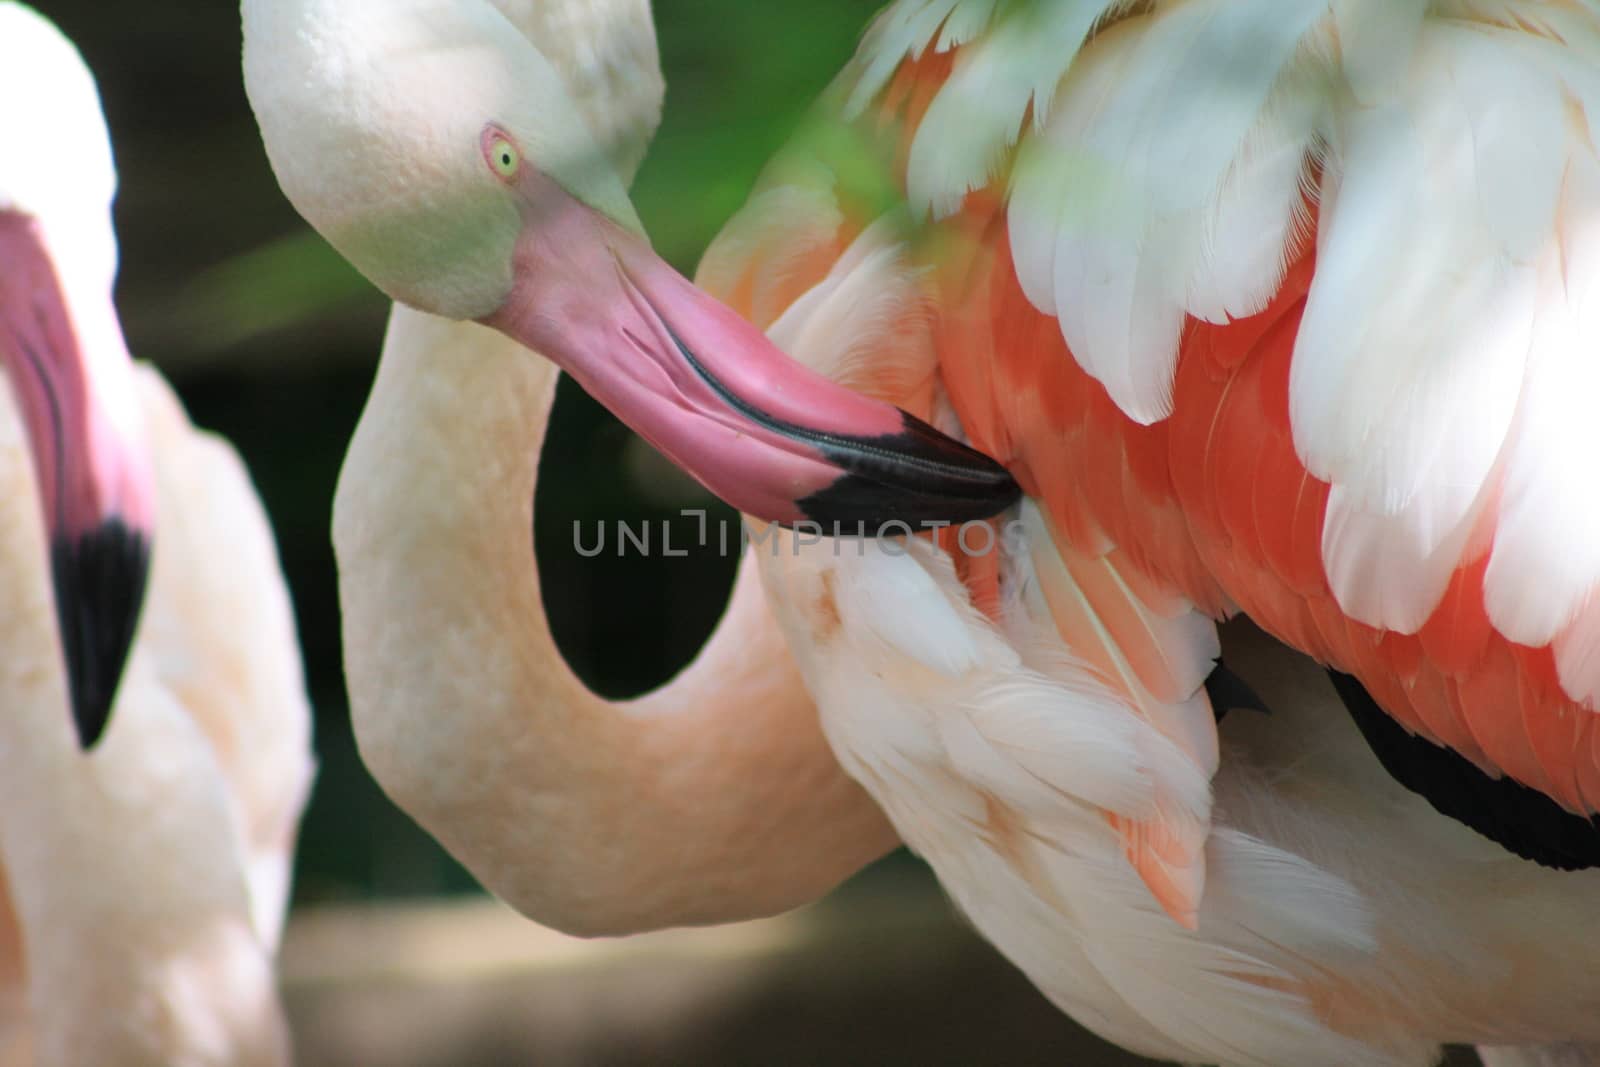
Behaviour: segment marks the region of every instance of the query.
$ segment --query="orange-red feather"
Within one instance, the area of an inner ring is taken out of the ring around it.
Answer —
[[[1269,306],[1254,316],[1222,325],[1190,321],[1180,348],[1171,417],[1148,427],[1129,420],[1070,356],[1056,323],[1027,302],[1012,266],[1004,214],[1003,179],[970,195],[957,216],[937,224],[948,239],[937,242],[940,316],[935,330],[943,384],[973,443],[1011,466],[1028,492],[1042,501],[1060,536],[1077,552],[1115,547],[1150,584],[1177,592],[1214,617],[1242,609],[1264,628],[1321,661],[1358,677],[1386,710],[1409,729],[1455,750],[1490,772],[1504,772],[1581,814],[1600,811],[1600,735],[1593,713],[1562,693],[1551,648],[1517,646],[1493,629],[1483,606],[1485,550],[1458,568],[1442,601],[1417,635],[1383,632],[1352,620],[1337,606],[1323,568],[1320,542],[1330,486],[1309,475],[1295,452],[1289,423],[1288,382],[1295,337],[1315,269],[1314,252],[1301,252]],[[947,55],[905,62],[882,103],[903,145],[949,68]]]

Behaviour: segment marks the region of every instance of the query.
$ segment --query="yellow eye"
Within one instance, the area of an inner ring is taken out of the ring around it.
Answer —
[[[488,155],[491,166],[502,179],[510,179],[515,177],[520,164],[520,154],[517,148],[508,140],[502,137],[494,138],[489,146]]]
[[[509,185],[515,183],[520,173],[522,160],[521,150],[511,135],[495,123],[488,123],[482,129],[479,140],[479,146],[482,157],[499,180]]]

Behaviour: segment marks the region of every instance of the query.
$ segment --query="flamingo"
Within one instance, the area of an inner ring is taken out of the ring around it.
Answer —
[[[74,48],[48,21],[20,4],[0,2],[0,241],[0,344],[11,384],[0,401],[0,479],[15,510],[0,539],[0,627],[6,635],[0,723],[0,1062],[45,1065],[267,1065],[288,1063],[287,1035],[275,991],[273,960],[287,903],[295,829],[310,785],[309,712],[289,603],[264,513],[238,457],[223,441],[194,429],[160,374],[127,358],[110,296],[116,253],[109,206],[116,178],[94,83]],[[145,548],[154,548],[143,610],[126,664],[97,658],[75,672],[73,643],[58,636],[58,625],[84,625],[93,656],[109,655],[93,627],[134,621],[94,614],[115,598],[83,607],[71,599],[124,594]],[[63,582],[61,544],[120,522],[138,535],[101,543],[140,553],[87,558],[88,569]]]
[[[1174,721],[1181,706],[1156,702],[1144,682],[1155,661],[1086,648],[1079,628],[1094,566],[1062,549],[1038,501],[1025,500],[1004,544],[972,531],[969,546],[996,545],[987,602],[973,596],[973,559],[925,542],[831,545],[781,532],[754,557],[834,751],[889,815],[905,842],[929,862],[961,911],[1062,1009],[1108,1040],[1153,1059],[1226,1064],[1430,1064],[1444,1042],[1483,1042],[1486,1064],[1558,1067],[1596,1063],[1592,1038],[1596,938],[1587,932],[1600,871],[1560,871],[1525,860],[1449,818],[1392,778],[1323,670],[1241,618],[1228,624],[1206,655],[1160,668],[1188,670],[1191,704],[1213,718],[1204,683],[1217,649],[1266,716],[1220,702],[1219,746],[1198,764]],[[802,293],[772,325],[771,337],[817,370],[905,404],[935,358],[931,349],[879,347],[884,329],[919,318],[925,299],[906,245],[880,225],[861,234],[821,281]],[[1193,915],[1173,917],[1147,883],[1166,887],[1184,862],[1205,870],[1206,888]],[[1198,623],[1145,608],[1140,625],[1170,634]],[[1210,827],[1196,857],[1175,834],[1205,817]],[[857,341],[908,359],[860,359]],[[737,248],[742,219],[726,235]],[[1557,1039],[1557,1047],[1513,1047]]]
[[[769,915],[814,899],[893,846],[896,839],[882,814],[837,765],[761,591],[753,560],[743,564],[726,613],[695,662],[670,684],[633,702],[599,700],[566,668],[546,623],[531,543],[533,487],[558,370],[505,332],[430,312],[474,310],[440,303],[390,277],[389,294],[421,301],[395,305],[373,389],[341,472],[334,510],[347,685],[355,734],[365,763],[388,794],[504,900],[531,918],[567,932],[597,935]],[[472,126],[468,169],[450,178],[472,189],[479,169],[498,175],[499,152],[484,157],[472,94],[521,92],[529,107],[496,115],[533,137],[546,99],[567,97],[554,71],[523,34],[560,26],[565,47],[551,52],[603,148],[568,113],[563,135],[582,139],[570,163],[607,176],[616,210],[633,219],[619,186],[636,168],[659,112],[662,89],[648,4],[505,4],[513,24],[488,4],[252,3],[243,4],[246,86],[279,178],[299,208],[331,234],[361,221],[319,199],[337,189],[344,166],[364,166],[333,138],[362,135],[359,116],[327,110],[328,129],[304,125],[320,87],[298,96],[296,69],[315,40],[377,48],[384,62],[405,55],[423,64],[414,82],[397,66],[395,82],[433,91],[470,68],[485,75],[444,113]],[[404,145],[423,100],[395,100],[388,134]],[[453,240],[463,223],[447,210],[429,242]],[[490,306],[458,280],[437,296]],[[644,257],[635,219],[614,235]],[[387,254],[369,250],[356,262],[381,271]],[[503,289],[507,264],[492,265],[488,289]],[[489,212],[505,207],[503,186],[490,186]],[[329,53],[312,68],[331,73],[343,60]],[[638,323],[639,337],[666,341],[660,330]],[[382,179],[373,188],[401,192],[406,182]],[[651,266],[687,300],[696,294]],[[871,417],[901,418],[884,404]]]
[[[833,542],[759,565],[827,740],[966,912],[1066,1011],[1125,1046],[1163,1058],[1232,1064],[1430,1063],[1444,1040],[1482,1044],[1492,1063],[1600,1063],[1587,919],[1596,876],[1592,588],[1596,579],[1579,459],[1599,193],[1591,115],[1600,114],[1600,12],[1587,2],[1404,0],[896,0],[701,268],[699,283],[822,374],[965,438],[1015,475],[1027,496],[979,551],[947,532],[932,543]],[[660,348],[697,361],[710,332],[685,337],[661,288],[642,281],[636,220],[540,48],[559,56],[569,41],[524,38],[496,10],[420,0],[360,11],[336,0],[245,0],[246,80],[280,184],[300,212],[367,276],[400,302],[447,318],[478,320],[547,353],[690,472],[758,520],[796,518],[765,495],[769,438],[748,447],[749,484],[628,405],[605,358],[654,379]],[[415,419],[489,362],[397,311],[388,348],[407,350],[408,382],[377,386],[387,454],[358,438],[344,482],[337,536],[345,599],[379,632],[351,668],[352,685],[402,701],[396,677],[434,686],[429,708],[411,700],[376,759],[416,799],[429,751],[450,753],[422,800],[463,856],[486,857],[510,837],[492,774],[516,759],[478,746],[453,714],[490,685],[563,683],[557,660],[536,648],[531,669],[497,605],[526,595],[528,566],[463,539],[497,563],[461,601],[465,568],[441,558],[467,522],[433,512],[492,505],[458,488],[466,474],[440,419]],[[1272,716],[1218,715],[1204,686],[1221,646],[1217,622],[1247,614],[1268,636],[1241,639],[1275,670],[1305,672],[1292,648],[1329,667]],[[570,722],[523,718],[528,730],[567,726],[557,761],[620,776],[633,803],[628,739],[573,753]],[[651,865],[635,854],[637,813],[590,823],[618,882]],[[969,522],[1003,500],[1001,482],[979,507],[885,494],[900,515]],[[728,331],[713,375],[778,373],[750,334]],[[409,666],[439,618],[473,620],[444,665]],[[582,785],[544,799],[560,819],[605,803]],[[490,404],[470,417],[520,424],[543,404]],[[696,917],[740,907],[707,863],[708,899]],[[790,769],[753,760],[746,770],[770,796]],[[753,795],[724,764],[717,785],[725,808]],[[789,843],[816,868],[841,854],[797,834]],[[503,534],[526,559],[527,504]],[[509,657],[486,677],[481,648]],[[873,175],[903,195],[886,209]]]

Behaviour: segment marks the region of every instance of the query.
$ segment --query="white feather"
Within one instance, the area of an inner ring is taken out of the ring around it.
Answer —
[[[1057,233],[1064,225],[1085,231],[1092,222],[1115,233],[1130,235],[1135,227],[1132,219],[1115,219],[1110,211],[1120,189],[1119,176],[1112,167],[1080,148],[1077,130],[1107,105],[1116,91],[1129,49],[1104,43],[1117,32],[1113,28],[1073,63],[1052,107],[1050,121],[1042,130],[1024,141],[1012,170],[1008,226],[1017,278],[1028,300],[1047,315],[1057,314],[1054,278]],[[1076,115],[1063,118],[1059,102],[1070,102]]]
[[[1428,0],[1331,0],[1338,41],[1340,65],[1357,104],[1369,104],[1391,89],[1395,78],[1405,70],[1407,58],[1413,50],[1429,5]]]
[[[1298,171],[1280,161],[1302,151],[1310,135],[1302,123],[1261,126],[1268,102],[1306,33],[1326,11],[1326,0],[1191,0],[1143,18],[1126,19],[1094,38],[1067,76],[1044,131],[1032,139],[1014,177],[1011,225],[1018,275],[1030,300],[1059,319],[1062,333],[1078,362],[1104,386],[1130,418],[1152,422],[1170,413],[1173,369],[1193,279],[1200,273],[1226,175],[1255,177],[1260,184],[1227,193],[1230,203],[1266,201],[1282,213],[1266,232],[1287,235]],[[1240,276],[1238,294],[1203,285],[1201,303],[1209,313],[1252,310],[1281,275],[1282,252],[1263,256],[1259,250],[1245,258],[1258,264],[1259,276]],[[1257,127],[1277,133],[1284,144],[1255,144],[1255,158],[1278,159],[1278,166],[1235,168],[1242,147]],[[1255,241],[1263,218],[1256,213],[1224,230],[1237,241]],[[1286,107],[1285,115],[1304,113],[1304,108]]]
[[[1335,484],[1330,491],[1320,544],[1325,572],[1342,610],[1355,619],[1402,633],[1415,633],[1435,610],[1458,566],[1485,501],[1481,494],[1448,492],[1449,488],[1420,493],[1394,514],[1369,507],[1343,484]]]
[[[1021,541],[1018,548],[1027,550],[1031,573],[1020,605],[1032,625],[1061,640],[1056,631],[1069,618],[1082,620],[1094,633],[1112,672],[1111,682],[1120,688],[1137,712],[1178,747],[1207,778],[1216,770],[1218,755],[1214,717],[1208,701],[1198,694],[1219,653],[1215,624],[1188,605],[1164,619],[1139,603],[1106,559],[1067,561],[1044,515],[1034,502],[1026,499],[1021,508]],[[1114,605],[1099,603],[1086,591],[1079,575],[1083,569],[1110,570],[1110,583],[1123,590],[1124,603],[1116,606],[1131,609],[1145,625],[1145,642],[1164,655],[1176,682],[1175,691],[1153,695],[1129,662],[1128,653],[1108,631],[1100,614]],[[1023,647],[1037,647],[1038,641],[1025,630],[1011,629],[1012,639]]]
[[[903,657],[950,679],[972,670],[981,656],[961,612],[923,561],[933,556],[924,542],[913,539],[862,542],[846,538],[832,539],[818,549],[846,556],[860,552],[838,590],[839,611],[856,621],[862,641],[881,643],[883,650]],[[870,558],[875,562],[870,567],[861,561]]]
[[[1042,123],[1057,85],[1096,21],[1111,4],[1069,0],[1038,0],[1034,3],[1013,4],[989,33],[959,54],[949,79],[939,91],[917,129],[906,171],[907,197],[914,211],[941,217],[955,210],[967,192],[987,184],[997,171],[1005,150],[1016,142],[1031,104],[1036,125]]]
[[[1600,581],[1600,493],[1591,492],[1595,457],[1600,455],[1600,423],[1592,408],[1600,392],[1600,360],[1596,347],[1600,334],[1600,165],[1587,143],[1575,146],[1562,192],[1559,257],[1552,254],[1541,275],[1540,310],[1516,430],[1509,455],[1493,551],[1485,577],[1485,604],[1495,627],[1515,641],[1535,647],[1546,645],[1569,624]],[[1600,691],[1600,678],[1583,671],[1569,674],[1571,661],[1562,681],[1575,683],[1574,695]]]
[[[936,52],[943,52],[966,43],[981,34],[988,26],[995,11],[998,0],[962,0],[944,21],[934,47]]]
[[[1148,811],[1160,790],[1190,780],[1179,792],[1205,803],[1205,776],[1064,650],[1038,600],[1025,557],[1006,561],[1021,582],[1008,600],[1011,615],[1033,595],[1036,615],[1009,620],[1027,632],[1036,665],[1023,666],[990,622],[971,608],[948,560],[927,546],[902,557],[868,545],[863,556],[815,544],[796,553],[786,546],[762,559],[763,575],[843,764],[876,796],[910,845],[929,859],[961,908],[1060,1005],[1107,1036],[1148,1055],[1236,1064],[1394,1064],[1406,1062],[1330,1031],[1298,990],[1304,958],[1359,965],[1373,950],[1370,916],[1359,894],[1340,879],[1245,833],[1219,834],[1207,846],[1208,864],[1223,880],[1203,901],[1199,931],[1187,931],[1165,915],[1139,883],[1102,811]],[[938,616],[941,624],[959,620],[977,654],[964,671],[951,675],[949,658],[909,647],[920,615]],[[840,632],[820,642],[804,613],[825,572],[830,588],[867,590],[839,601]],[[887,642],[881,629],[891,616],[900,619],[906,637]],[[1171,754],[1166,768],[1145,758],[1152,750]],[[922,568],[926,581],[906,581],[906,567]]]
[[[959,6],[976,4],[981,0],[898,0],[881,12],[865,33],[852,64],[844,73],[845,79],[854,78],[854,84],[844,108],[845,117],[852,120],[858,117],[868,104],[885,86],[894,72],[905,59],[920,56],[942,24]]]
[[[1354,889],[1301,860],[1239,833],[1214,836],[1207,850],[1207,870],[1221,869],[1224,884],[1218,888],[1208,879],[1199,935],[1184,935],[1144,898],[1130,868],[1105,840],[1062,820],[1059,802],[1054,818],[1042,812],[1029,828],[1041,845],[1037,860],[1047,874],[1048,895],[1092,926],[1082,941],[1094,968],[1154,1029],[1188,1049],[1185,1059],[1205,1057],[1232,1063],[1280,1063],[1292,1048],[1301,1063],[1312,1047],[1329,1062],[1380,1062],[1354,1041],[1332,1039],[1298,996],[1272,987],[1283,982],[1285,954],[1312,953],[1323,958],[1359,956],[1372,952],[1371,921]],[[1007,608],[1008,631],[1032,667],[1052,663],[1076,674],[1071,686],[1093,680],[1062,647],[1024,564],[1018,575],[1023,592]],[[1038,930],[1015,929],[993,899],[972,910],[988,933],[1049,992],[1070,988],[1057,967],[1037,961]],[[1081,770],[1066,775],[1064,768],[1086,766],[1064,753],[1033,768],[1044,780],[1077,792]],[[1194,764],[1156,778],[1168,789],[1186,780]],[[1016,802],[1018,778],[993,784],[1007,803]],[[987,721],[999,725],[1023,710],[996,707]],[[1154,732],[1141,735],[1145,743],[1178,754]],[[1038,719],[1039,728],[1060,730],[1059,720]],[[1219,1017],[1216,1005],[1230,1002],[1231,1008]],[[1180,971],[1187,977],[1175,984],[1170,977]]]
[[[1024,670],[996,678],[971,695],[962,715],[952,714],[939,719],[941,735],[953,768],[972,784],[1001,793],[1027,813],[1048,814],[1069,799],[1135,819],[1147,820],[1156,817],[1155,782],[1172,764],[1153,769],[1141,754],[1136,738],[1140,728],[1128,719],[1125,706],[1101,686],[1085,684],[1087,676],[1080,664],[1076,677],[1056,680]],[[1057,783],[1061,767],[1082,767],[1090,773],[1076,776],[1068,789]],[[1170,761],[1183,758],[1168,745]]]
[[[1412,71],[1398,95],[1375,107],[1346,111],[1333,133],[1324,190],[1317,269],[1291,365],[1290,408],[1296,446],[1309,471],[1341,491],[1341,509],[1329,515],[1323,547],[1340,607],[1360,621],[1409,633],[1431,611],[1478,508],[1484,507],[1519,397],[1538,305],[1538,255],[1548,241],[1562,169],[1563,109],[1555,80],[1479,31],[1430,22],[1422,35]],[[1375,590],[1362,583],[1388,575],[1407,587]],[[1369,559],[1384,556],[1382,566],[1334,566],[1334,560]],[[1520,176],[1507,169],[1503,155],[1520,161]]]
[[[1298,72],[1282,78],[1257,126],[1246,139],[1225,176],[1212,210],[1202,213],[1199,253],[1187,280],[1186,310],[1197,319],[1220,324],[1262,311],[1280,286],[1299,233],[1310,229],[1304,211],[1307,158],[1326,107],[1320,85]]]
[[[1367,501],[1397,507],[1410,498],[1434,454],[1445,451],[1463,476],[1449,480],[1470,490],[1480,484],[1510,418],[1531,327],[1533,280],[1526,260],[1541,229],[1547,230],[1559,168],[1529,160],[1523,195],[1542,206],[1535,219],[1517,219],[1493,212],[1504,198],[1484,196],[1485,157],[1524,146],[1478,126],[1460,101],[1452,54],[1435,33],[1434,47],[1425,49],[1410,99],[1351,115],[1334,151],[1340,168],[1325,193],[1317,275],[1297,345],[1291,395],[1296,433],[1313,473],[1339,481],[1345,474],[1368,475]],[[1495,106],[1504,135],[1520,116],[1543,129],[1559,117],[1559,103],[1546,84],[1533,100],[1511,95]],[[1453,449],[1432,440],[1439,430],[1463,434]],[[1474,405],[1485,408],[1482,422],[1464,416]]]
[[[910,263],[902,239],[902,219],[890,214],[876,221],[856,238],[823,280],[795,300],[769,329],[769,336],[782,350],[813,362],[811,368],[838,383],[903,399],[933,376],[938,358],[927,326],[933,314],[921,281],[922,269]]]

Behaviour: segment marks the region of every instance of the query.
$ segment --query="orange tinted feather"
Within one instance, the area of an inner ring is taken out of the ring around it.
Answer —
[[[1027,301],[1013,269],[1003,179],[968,195],[955,215],[930,226],[915,243],[935,295],[933,334],[941,384],[971,443],[1006,464],[1044,512],[1087,610],[1054,589],[1051,608],[1063,641],[1147,715],[1116,661],[1121,656],[1147,697],[1173,698],[1180,688],[1129,597],[1158,614],[1187,602],[1216,619],[1241,609],[1271,634],[1361,681],[1379,704],[1406,729],[1451,748],[1490,772],[1504,772],[1582,813],[1600,811],[1600,731],[1594,714],[1562,694],[1551,649],[1520,649],[1492,629],[1483,606],[1484,553],[1476,550],[1453,576],[1436,610],[1415,635],[1386,632],[1355,622],[1338,607],[1324,572],[1321,542],[1330,486],[1307,473],[1294,445],[1289,414],[1289,380],[1295,340],[1316,268],[1314,249],[1295,256],[1277,293],[1260,313],[1229,323],[1188,322],[1177,358],[1172,416],[1149,427],[1129,420],[1071,356],[1057,322]],[[1203,827],[1114,819],[1130,861],[1164,908],[1191,923],[1203,882]],[[916,128],[951,69],[957,49],[903,62],[866,122],[893,150],[894,164],[903,175]],[[764,263],[782,262],[783,249],[761,249],[730,294],[739,310],[751,315],[803,293],[869,220],[847,203],[845,223],[832,247],[802,259],[779,283],[757,277]],[[993,617],[999,605],[997,555],[957,562],[977,605]],[[1108,562],[1123,582],[1118,590],[1098,567]]]
[[[1301,254],[1268,307],[1255,316],[1224,325],[1191,322],[1178,355],[1173,416],[1151,427],[1128,420],[1074,361],[1055,322],[1028,303],[1014,274],[1006,228],[996,220],[992,200],[974,198],[948,229],[980,245],[954,248],[970,271],[943,270],[939,277],[963,279],[943,289],[936,341],[944,387],[976,443],[1022,471],[1027,492],[1041,499],[1061,538],[1078,552],[1104,553],[1107,539],[1156,585],[1169,587],[1217,618],[1236,605],[1265,629],[1328,664],[1358,677],[1381,705],[1406,728],[1548,794],[1573,811],[1593,812],[1595,742],[1588,712],[1561,693],[1550,650],[1519,650],[1491,628],[1483,608],[1483,554],[1456,572],[1440,605],[1417,635],[1382,632],[1348,618],[1335,602],[1323,569],[1320,540],[1330,487],[1307,473],[1294,448],[1288,413],[1288,380],[1296,333],[1315,268],[1314,252]]]

